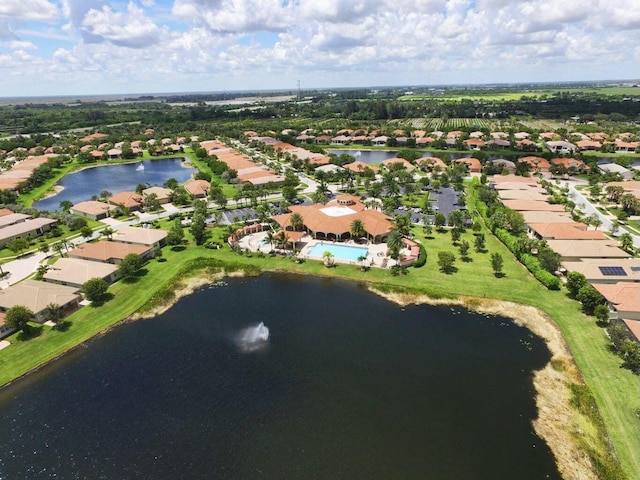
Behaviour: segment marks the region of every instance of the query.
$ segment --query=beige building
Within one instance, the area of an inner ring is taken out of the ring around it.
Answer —
[[[50,267],[43,277],[45,281],[70,286],[81,288],[86,281],[93,278],[100,278],[111,284],[118,278],[118,267],[112,264],[87,260],[76,258],[61,258]]]
[[[34,313],[36,322],[44,322],[43,312],[49,304],[53,304],[61,306],[66,311],[71,311],[78,307],[81,298],[78,288],[28,279],[0,291],[0,311],[5,312],[13,306],[20,305],[27,307]]]
[[[133,227],[127,226],[119,229],[112,237],[114,241],[128,244],[145,246],[154,249],[159,248],[166,245],[166,238],[168,234],[165,230],[150,228]]]
[[[69,211],[75,215],[82,216],[94,220],[101,220],[110,216],[110,213],[117,208],[115,206],[105,203],[97,201],[85,201],[74,205]]]

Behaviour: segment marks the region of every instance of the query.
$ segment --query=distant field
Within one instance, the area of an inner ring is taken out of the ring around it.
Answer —
[[[481,129],[486,128],[494,131],[525,127],[540,131],[554,131],[559,128],[566,127],[564,123],[558,121],[543,119],[544,120],[528,119],[494,119],[472,118],[412,118],[407,120],[407,124],[410,128],[429,131],[446,131],[470,127],[476,129]]]
[[[636,97],[640,96],[640,88],[636,87],[615,87],[610,87],[560,88],[514,91],[510,92],[497,92],[478,90],[472,90],[468,92],[458,92],[440,95],[436,94],[432,95],[406,95],[399,97],[399,101],[416,101],[429,100],[452,101],[460,101],[464,99],[478,101],[510,101],[519,100],[524,97],[538,97],[544,95],[550,96],[560,93],[595,93],[603,95]]]

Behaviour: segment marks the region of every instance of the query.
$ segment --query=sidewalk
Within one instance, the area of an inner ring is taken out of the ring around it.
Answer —
[[[45,254],[41,252],[36,252],[27,254],[18,259],[13,260],[2,265],[2,270],[5,272],[9,272],[11,273],[0,280],[0,288],[4,289],[11,285],[20,281],[27,277],[36,271],[40,262],[46,258]]]

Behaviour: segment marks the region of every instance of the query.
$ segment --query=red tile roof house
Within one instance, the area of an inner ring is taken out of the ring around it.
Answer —
[[[472,148],[482,148],[486,145],[484,141],[480,139],[474,138],[469,138],[463,142],[467,147]]]
[[[560,255],[563,262],[580,261],[587,259],[621,259],[630,258],[630,254],[624,251],[618,246],[618,242],[610,240],[570,240],[550,239],[546,241],[548,245],[552,250]]]
[[[125,256],[132,253],[140,255],[143,259],[147,259],[151,256],[152,248],[148,246],[128,244],[111,241],[100,241],[95,243],[84,243],[69,252],[68,255],[71,258],[78,258],[86,260],[117,264],[121,262]]]
[[[211,187],[209,182],[205,180],[191,180],[184,184],[185,189],[193,198],[206,198]]]
[[[351,238],[350,230],[352,222],[357,219],[362,221],[365,227],[366,236],[374,242],[381,242],[391,230],[392,224],[388,217],[380,211],[366,209],[365,205],[356,197],[349,195],[341,195],[324,205],[318,204],[306,206],[290,206],[290,213],[273,216],[273,218],[283,230],[292,230],[290,219],[295,212],[303,217],[304,230],[317,239],[334,239],[340,241]]]
[[[452,163],[462,163],[466,164],[468,168],[470,173],[480,173],[482,170],[482,164],[479,159],[472,157],[468,158],[461,158],[453,160],[452,159]]]
[[[588,230],[588,226],[582,223],[575,222],[571,223],[532,223],[527,226],[530,234],[541,240],[549,240],[553,239],[566,240],[607,240],[608,238],[602,230]]]
[[[402,158],[393,157],[395,158],[390,158],[385,160],[381,162],[382,165],[388,169],[393,167],[390,166],[394,164],[399,164],[403,166],[406,170],[413,171],[416,167],[407,160]]]
[[[522,157],[518,159],[518,163],[519,162],[529,163],[531,171],[535,173],[540,172],[548,172],[550,167],[550,162],[546,159],[542,157],[532,156],[525,156],[527,157]]]
[[[610,284],[594,284],[594,287],[606,298],[609,308],[615,312],[615,317],[640,321],[640,284],[636,283],[621,282]]]
[[[559,165],[564,166],[567,170],[572,168],[578,171],[582,171],[588,168],[581,160],[572,158],[555,158],[551,159],[550,163],[554,165]]]
[[[128,209],[130,211],[138,211],[142,210],[143,204],[143,197],[135,192],[124,191],[126,192],[120,192],[113,195],[108,199],[109,203],[115,205]]]

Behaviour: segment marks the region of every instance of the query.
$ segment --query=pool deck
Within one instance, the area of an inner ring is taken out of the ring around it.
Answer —
[[[367,258],[363,264],[370,267],[385,268],[389,268],[395,264],[395,261],[386,256],[387,248],[386,243],[375,244],[371,243],[365,244],[360,244],[350,240],[346,242],[335,242],[324,240],[316,240],[306,234],[297,244],[300,250],[299,257],[310,260],[324,261],[322,256],[309,255],[309,251],[317,244],[329,244],[342,245],[356,247],[366,247],[368,250]],[[240,248],[256,252],[261,252],[267,254],[274,250],[273,245],[266,243],[267,231],[248,235],[239,240],[239,244]],[[357,266],[362,266],[361,262],[334,257],[335,263],[346,264]]]

